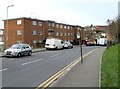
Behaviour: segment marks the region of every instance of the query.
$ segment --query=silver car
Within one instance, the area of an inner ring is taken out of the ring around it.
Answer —
[[[70,44],[72,43],[68,41],[64,41],[64,48],[73,48],[73,44]]]
[[[4,51],[4,56],[14,56],[21,57],[23,55],[27,55],[31,56],[32,54],[32,48],[27,44],[15,44],[13,45],[9,48]]]

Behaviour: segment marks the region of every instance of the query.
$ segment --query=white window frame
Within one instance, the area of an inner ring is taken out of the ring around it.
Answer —
[[[56,36],[59,36],[59,32],[56,32]]]
[[[64,27],[62,26],[64,25],[60,25],[60,28]]]
[[[38,25],[41,26],[44,24],[42,22],[38,22]]]
[[[39,35],[42,36],[43,34],[42,30],[41,32],[40,30]]]
[[[65,24],[64,29],[66,29],[66,25]]]
[[[51,36],[51,33],[49,31],[48,35]]]
[[[68,36],[70,36],[70,33],[68,33]]]
[[[22,24],[22,20],[17,20],[17,25],[21,25]]]
[[[36,44],[38,42],[35,40],[33,40],[33,43]]]
[[[37,31],[33,30],[35,31],[32,31],[32,35],[37,35]]]
[[[37,25],[37,21],[32,21],[32,25],[36,26]]]
[[[17,35],[22,35],[22,30],[17,30]]]
[[[22,41],[20,40],[18,41],[16,42],[18,43],[22,43]]]
[[[63,36],[63,33],[61,31],[60,36]]]
[[[56,24],[56,28],[59,28],[59,24]]]
[[[64,33],[64,36],[67,36],[67,33]]]
[[[67,26],[67,29],[70,29],[70,26]]]
[[[54,27],[54,23],[52,23],[52,27]]]

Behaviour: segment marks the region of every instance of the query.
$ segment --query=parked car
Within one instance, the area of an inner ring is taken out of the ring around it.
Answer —
[[[4,51],[4,56],[12,56],[21,57],[23,55],[27,55],[31,56],[32,54],[32,47],[31,49],[30,45],[26,44],[15,44],[13,45],[9,48]]]
[[[73,44],[70,44],[72,43],[68,41],[64,41],[64,48],[73,48]]]
[[[90,41],[87,41],[86,44],[86,46],[94,46],[94,42]]]
[[[61,39],[53,38],[48,38],[45,43],[45,47],[47,50],[50,49],[63,49],[64,45],[63,46],[63,41]]]

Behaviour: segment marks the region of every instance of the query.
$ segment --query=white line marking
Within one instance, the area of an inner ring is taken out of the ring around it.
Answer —
[[[84,57],[88,56],[90,54],[98,49],[99,48],[97,48],[93,50],[82,56]]]
[[[25,65],[30,64],[36,62],[43,60],[44,59],[40,59],[36,60],[28,62],[22,64],[20,65]]]
[[[0,72],[2,72],[8,70],[7,68],[0,70]]]
[[[60,55],[60,54],[61,53],[57,54],[51,56],[49,57],[54,57]]]
[[[11,61],[16,59],[8,59],[8,61]]]

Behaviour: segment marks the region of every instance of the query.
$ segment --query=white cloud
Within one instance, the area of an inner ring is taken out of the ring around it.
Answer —
[[[84,25],[93,23],[94,24],[105,23],[105,18],[114,18],[117,12],[116,7],[117,9],[117,4],[118,0],[21,0],[1,0],[0,3],[0,13],[3,13],[1,14],[0,15],[0,20],[2,20],[5,19],[6,19],[6,7],[9,5],[14,4],[14,7],[9,8],[9,18],[26,17],[30,17],[37,18],[43,20],[51,20],[59,22],[63,22],[73,24],[79,24]],[[3,22],[1,21],[0,22],[0,28],[2,27],[1,24],[3,24]],[[102,5],[105,4],[107,5]]]

